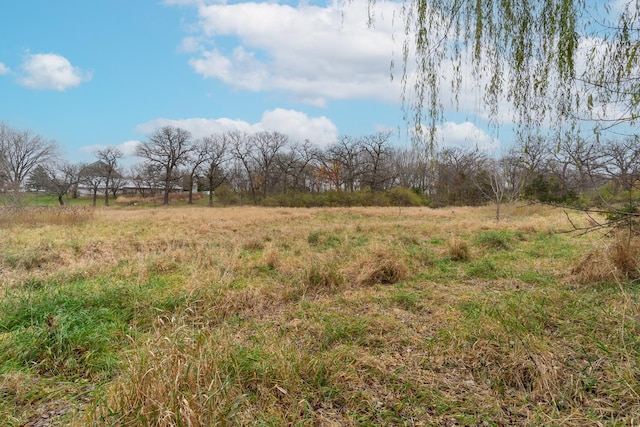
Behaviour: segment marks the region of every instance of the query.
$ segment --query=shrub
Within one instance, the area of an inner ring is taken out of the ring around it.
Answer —
[[[386,196],[389,201],[389,205],[396,206],[420,206],[424,204],[423,199],[417,194],[413,191],[404,187],[396,187],[386,191]]]
[[[225,206],[238,204],[240,199],[238,195],[230,186],[226,185],[220,185],[214,192],[214,194],[219,201]]]

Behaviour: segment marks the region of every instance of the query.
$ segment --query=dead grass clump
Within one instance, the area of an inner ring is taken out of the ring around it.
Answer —
[[[466,241],[458,237],[451,237],[447,243],[448,249],[448,253],[451,260],[456,261],[464,261],[469,260],[471,255],[469,246]]]
[[[371,286],[377,284],[393,284],[405,279],[409,276],[410,271],[406,264],[394,254],[384,249],[378,249],[365,258],[356,263],[353,268],[355,284],[361,286]]]
[[[572,274],[582,283],[600,283],[609,281],[626,280],[634,280],[640,278],[640,239],[636,238],[630,239],[618,236],[614,241],[596,251],[592,251],[583,257],[572,270]]]
[[[466,364],[476,381],[480,383],[486,382],[495,390],[506,395],[525,395],[533,402],[550,404],[560,398],[570,385],[568,378],[564,378],[563,371],[566,376],[567,371],[562,369],[563,363],[551,352],[542,350],[538,351],[532,348],[526,348],[514,342],[510,343],[508,349],[493,342],[481,340],[476,342],[471,350],[466,356]],[[533,343],[526,343],[527,347]]]
[[[280,257],[279,253],[278,248],[271,244],[269,244],[264,250],[262,254],[262,263],[268,268],[272,270],[277,268],[280,263]]]
[[[553,355],[554,354],[548,353],[535,353],[527,355],[523,354],[518,354],[513,357],[508,357],[504,364],[499,365],[496,379],[504,381],[504,384],[518,391],[526,393],[530,395],[532,401],[536,402],[544,401],[550,403],[558,398],[558,392],[562,387],[560,380],[559,373],[560,365]]]
[[[615,242],[610,247],[608,253],[608,258],[616,268],[619,274],[624,278],[631,280],[637,279],[640,275],[640,242],[637,238],[631,239],[620,236],[616,238]]]
[[[253,239],[243,242],[242,247],[243,250],[252,251],[258,251],[263,250],[265,246],[263,241],[258,239]]]
[[[27,397],[34,387],[32,378],[28,374],[20,372],[15,372],[13,373],[5,373],[0,375],[0,395],[6,400],[10,400],[23,401],[27,400]]]

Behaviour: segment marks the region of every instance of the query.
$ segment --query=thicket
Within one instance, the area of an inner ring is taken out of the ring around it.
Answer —
[[[351,192],[331,190],[320,193],[298,192],[291,192],[283,193],[267,197],[259,203],[264,206],[295,207],[344,207],[359,206],[363,207],[370,206],[424,206],[428,205],[428,198],[412,190],[401,187],[398,187],[380,192],[374,192],[368,189]]]

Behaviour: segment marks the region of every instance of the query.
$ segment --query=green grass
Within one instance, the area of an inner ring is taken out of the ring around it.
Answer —
[[[0,195],[0,206],[12,206],[17,204],[19,206],[59,206],[58,198],[56,196],[40,193],[26,192],[28,193],[21,193],[17,199],[11,196],[4,196]],[[87,197],[73,198],[65,195],[63,199],[65,206],[92,206],[92,197]],[[98,198],[97,203],[102,206],[104,203],[103,199]]]
[[[524,234],[521,232],[517,232],[506,230],[494,230],[490,231],[485,231],[476,235],[476,243],[480,246],[488,249],[505,250],[510,250],[515,242],[524,238]]]
[[[113,374],[118,368],[119,352],[138,333],[148,330],[152,325],[154,316],[164,312],[175,312],[182,302],[173,295],[164,296],[161,290],[167,286],[160,280],[151,279],[148,283],[137,285],[114,283],[107,280],[67,282],[26,282],[16,289],[8,290],[0,303],[0,333],[4,334],[0,346],[0,370],[7,371],[17,369],[49,376],[59,375],[68,378],[101,378]]]

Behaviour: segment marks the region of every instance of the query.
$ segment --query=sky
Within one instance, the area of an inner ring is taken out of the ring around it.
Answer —
[[[187,129],[197,138],[230,130],[282,132],[294,140],[308,139],[319,147],[328,147],[342,135],[357,137],[387,130],[395,131],[395,144],[411,145],[407,130],[409,124],[402,118],[400,76],[390,79],[392,60],[399,64],[403,33],[398,18],[400,5],[391,1],[375,3],[375,26],[368,25],[367,1],[329,2],[316,0],[263,2],[188,0],[7,0],[0,2],[0,121],[15,129],[28,129],[60,144],[65,159],[75,162],[95,160],[94,150],[115,145],[128,155],[157,128],[169,124]],[[509,143],[508,136],[491,131],[471,100],[456,111],[448,109],[440,131],[443,146],[470,145],[494,153]]]

